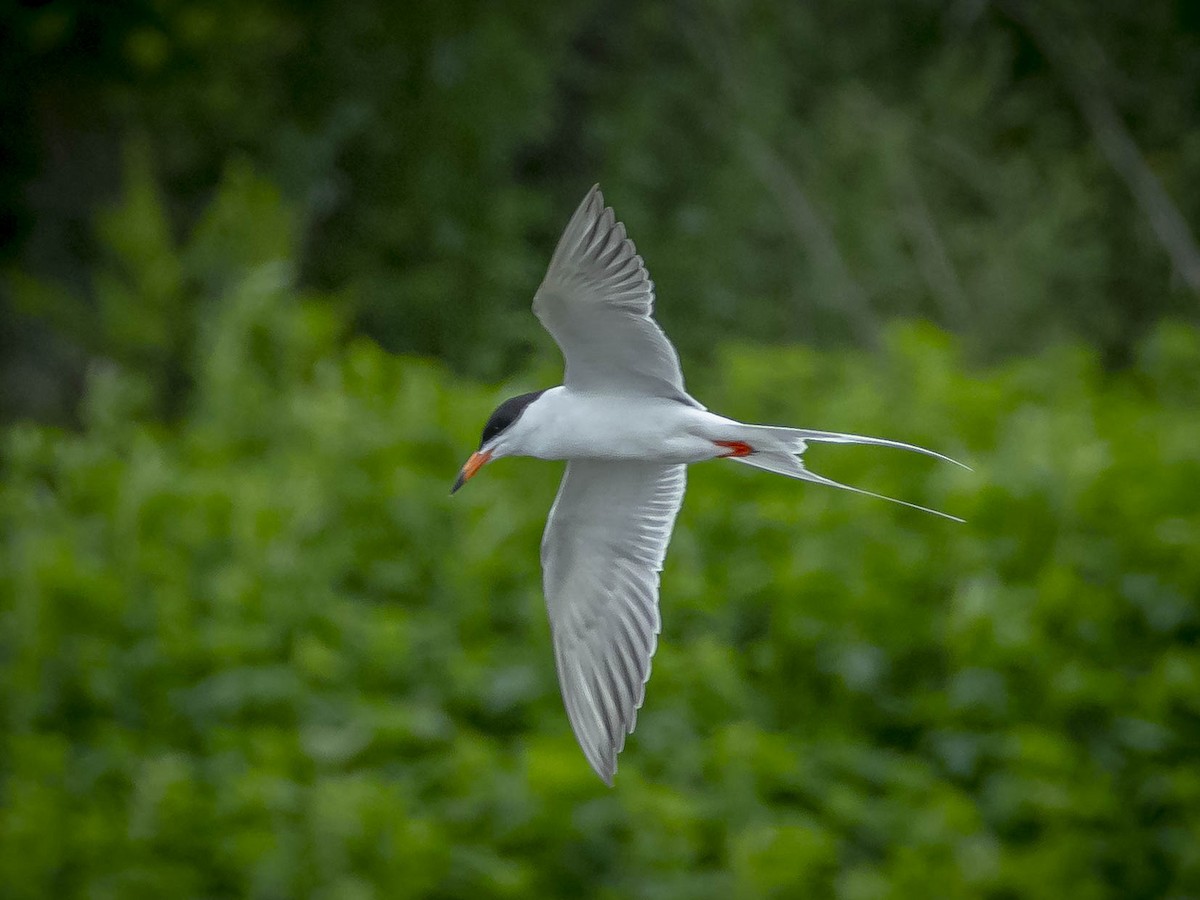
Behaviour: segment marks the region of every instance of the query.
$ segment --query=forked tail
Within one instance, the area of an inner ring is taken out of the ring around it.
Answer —
[[[789,477],[838,488],[892,502],[958,522],[964,522],[961,518],[933,509],[841,483],[815,473],[807,469],[800,458],[810,442],[861,444],[891,447],[921,453],[962,467],[970,471],[970,467],[935,451],[898,441],[850,434],[774,426],[742,425],[746,430],[745,439],[754,449],[752,454],[730,456],[734,461]]]

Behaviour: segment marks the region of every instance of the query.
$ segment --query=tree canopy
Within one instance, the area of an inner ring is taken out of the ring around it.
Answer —
[[[163,186],[166,217],[174,234],[190,231],[231,166],[247,167],[278,187],[296,210],[296,262],[303,284],[339,293],[344,318],[391,350],[439,357],[463,374],[495,380],[541,351],[527,324],[527,302],[565,217],[592,182],[599,180],[634,234],[665,300],[659,313],[687,356],[702,359],[724,337],[826,346],[878,346],[883,323],[895,316],[927,318],[960,335],[972,360],[1001,360],[1074,335],[1119,365],[1164,314],[1195,317],[1200,261],[1191,224],[1199,220],[1200,16],[1192,3],[1106,3],[1103,16],[1081,2],[870,2],[645,4],[629,2],[504,3],[165,2],[56,0],[8,11],[0,51],[6,165],[0,175],[7,264],[72,294],[74,333],[47,322],[44,308],[5,304],[5,410],[42,415],[65,414],[85,359],[113,347],[79,347],[106,297],[92,275],[105,256],[90,226],[119,196],[132,147]],[[176,288],[196,303],[196,281],[186,276]]]

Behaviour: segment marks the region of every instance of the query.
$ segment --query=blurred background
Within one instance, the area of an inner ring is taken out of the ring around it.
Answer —
[[[56,0],[5,5],[0,25],[0,895],[13,898],[308,897],[1200,897],[1200,6],[1190,2],[963,0],[642,3],[571,0],[555,3]],[[450,501],[448,486],[499,399],[560,380],[561,360],[528,308],[560,229],[596,180],[646,258],[694,395],[737,418],[886,436],[930,446],[973,464],[973,474],[872,448],[812,448],[817,472],[967,517],[965,527],[886,504],[716,464],[696,466],[663,576],[663,634],[645,704],[611,791],[590,773],[561,710],[540,589],[538,542],[561,466],[506,460]]]

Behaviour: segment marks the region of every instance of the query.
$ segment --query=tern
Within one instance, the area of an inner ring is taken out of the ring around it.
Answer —
[[[563,384],[504,400],[486,422],[478,450],[465,462],[450,493],[454,493],[492,460],[515,455],[567,462],[565,473],[549,514],[541,546],[543,583],[562,698],[575,736],[590,766],[611,787],[620,754],[642,704],[661,625],[658,605],[660,572],[685,489],[687,465],[714,459],[727,459],[793,478],[867,494],[959,521],[957,517],[833,481],[808,470],[800,459],[810,441],[898,447],[962,465],[939,453],[899,441],[836,432],[747,424],[712,413],[686,392],[677,351],[653,317],[654,288],[642,259],[596,185],[588,193],[567,224],[532,303],[534,313],[558,345],[566,361]]]

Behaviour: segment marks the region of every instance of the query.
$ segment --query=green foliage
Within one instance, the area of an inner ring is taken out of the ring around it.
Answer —
[[[243,160],[231,160],[214,198],[183,243],[176,240],[145,148],[137,147],[127,155],[125,197],[99,215],[96,229],[103,252],[88,292],[73,292],[60,284],[18,272],[10,277],[10,294],[16,307],[42,316],[92,355],[141,375],[145,394],[160,413],[173,413],[181,406],[191,379],[197,339],[222,295],[254,271],[267,278],[272,265],[280,276],[289,277],[297,239],[296,216],[273,185],[254,174]]]
[[[472,4],[91,3],[59,0],[7,10],[0,33],[0,259],[0,894],[6,898],[315,897],[1180,897],[1200,894],[1200,463],[1195,452],[1200,346],[1192,295],[1171,274],[1158,238],[1089,133],[1064,77],[1006,3]],[[716,463],[695,467],[663,579],[664,629],[646,704],[610,792],[588,770],[561,709],[540,591],[537,545],[560,467],[528,460],[503,461],[450,500],[448,485],[498,398],[558,380],[558,360],[526,305],[566,216],[591,181],[601,180],[648,260],[697,396],[737,418],[895,436],[969,460],[973,474],[876,448],[812,447],[810,464],[834,478],[965,515],[960,527],[895,506]],[[1196,17],[1188,4],[1090,6],[1058,0],[1036,7],[1155,172],[1185,223],[1198,219]],[[898,314],[944,326],[887,325]]]
[[[449,484],[497,397],[554,380],[551,368],[496,390],[470,383],[427,361],[388,355],[367,339],[344,341],[330,299],[299,295],[290,283],[287,219],[260,236],[276,200],[262,184],[239,174],[182,245],[160,237],[152,195],[135,190],[123,233],[141,235],[122,259],[150,268],[123,287],[153,312],[185,277],[209,298],[196,320],[161,321],[190,335],[184,412],[168,424],[155,415],[156,375],[135,353],[90,371],[79,432],[21,423],[5,429],[0,450],[0,882],[7,897],[704,897],[708,896],[1083,897],[1183,895],[1200,889],[1200,658],[1199,469],[1194,447],[1200,332],[1183,325],[1160,327],[1125,375],[1105,374],[1092,352],[1066,346],[988,371],[965,367],[954,340],[926,326],[888,329],[881,354],[723,346],[715,369],[695,368],[690,387],[712,407],[742,418],[897,436],[970,460],[973,475],[876,448],[812,448],[812,466],[837,478],[950,510],[970,520],[961,527],[902,508],[715,463],[695,467],[663,580],[664,631],[645,707],[611,792],[588,771],[560,706],[542,603],[537,548],[559,467],[526,459],[498,463],[451,500]],[[154,346],[161,324],[128,330],[130,348]]]

